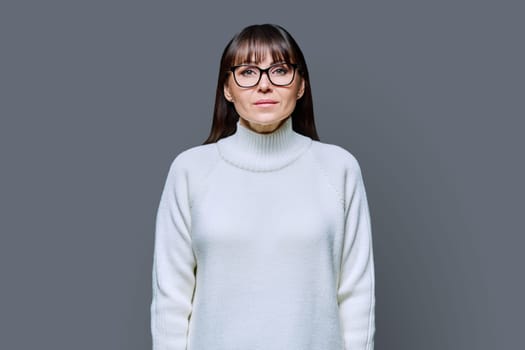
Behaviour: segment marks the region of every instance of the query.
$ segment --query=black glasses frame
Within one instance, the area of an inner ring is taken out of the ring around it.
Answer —
[[[279,62],[281,63],[277,63],[270,65],[267,69],[262,69],[257,66],[249,64],[243,64],[235,66],[230,67],[230,70],[233,74],[234,79],[236,83],[239,87],[245,88],[249,88],[258,85],[262,76],[265,72],[269,80],[273,85],[278,86],[288,86],[292,84],[295,78],[295,74],[298,66],[298,64],[283,62]],[[270,76],[268,73],[270,69],[274,67],[283,64],[290,65],[293,69],[293,73],[292,78],[290,82],[286,84],[276,84],[272,81]],[[259,70],[259,77],[256,83],[246,86],[239,83],[236,78],[235,70],[240,67],[244,67],[246,66],[250,66],[255,68]]]

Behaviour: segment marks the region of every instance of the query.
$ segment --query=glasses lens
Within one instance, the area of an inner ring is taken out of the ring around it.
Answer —
[[[243,65],[235,68],[235,79],[238,84],[243,87],[250,87],[255,86],[259,82],[261,71],[256,65]],[[272,84],[277,85],[289,85],[292,81],[294,77],[294,67],[286,63],[281,63],[270,66],[268,73],[269,78]]]
[[[292,66],[285,63],[272,66],[269,72],[269,76],[272,83],[276,85],[287,85],[291,83],[293,79],[294,74],[294,70]]]
[[[235,71],[235,80],[239,85],[244,87],[248,87],[256,85],[259,79],[260,73],[259,68],[255,66],[251,66],[245,65],[247,66],[239,66]]]

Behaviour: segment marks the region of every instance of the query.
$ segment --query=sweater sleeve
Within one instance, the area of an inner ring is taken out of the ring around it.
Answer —
[[[373,253],[370,216],[364,184],[359,164],[355,161],[353,166],[346,170],[345,181],[345,231],[341,264],[341,271],[337,296],[339,305],[340,317],[344,338],[345,350],[373,350],[374,346],[375,320],[375,285]]]
[[[188,191],[185,171],[179,164],[176,157],[170,167],[160,200],[156,218],[152,278],[151,326],[153,350],[185,350],[187,346],[187,336],[192,308],[192,300],[195,283],[195,257],[192,249],[190,233],[191,228]]]

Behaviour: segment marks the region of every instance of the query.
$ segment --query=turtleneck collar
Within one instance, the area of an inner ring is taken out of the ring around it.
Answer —
[[[277,129],[270,133],[258,133],[241,124],[239,119],[236,124],[237,128],[235,133],[217,141],[217,146],[220,154],[224,160],[240,168],[252,171],[270,171],[279,169],[284,167],[291,163],[304,153],[311,143],[312,139],[296,132],[292,128],[292,118],[288,117],[284,123]]]

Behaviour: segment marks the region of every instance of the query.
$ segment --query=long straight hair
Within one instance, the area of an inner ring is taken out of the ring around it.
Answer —
[[[250,25],[234,36],[224,49],[221,60],[217,86],[213,119],[210,134],[203,144],[209,144],[231,135],[236,132],[236,126],[239,116],[234,107],[233,103],[225,99],[224,92],[224,85],[230,73],[230,67],[240,63],[250,62],[253,58],[256,64],[264,60],[266,52],[270,52],[274,61],[283,61],[298,64],[297,70],[305,82],[305,88],[303,96],[297,102],[295,108],[291,115],[293,130],[314,140],[320,141],[315,126],[312,97],[308,69],[302,52],[293,37],[281,26],[272,24]]]

